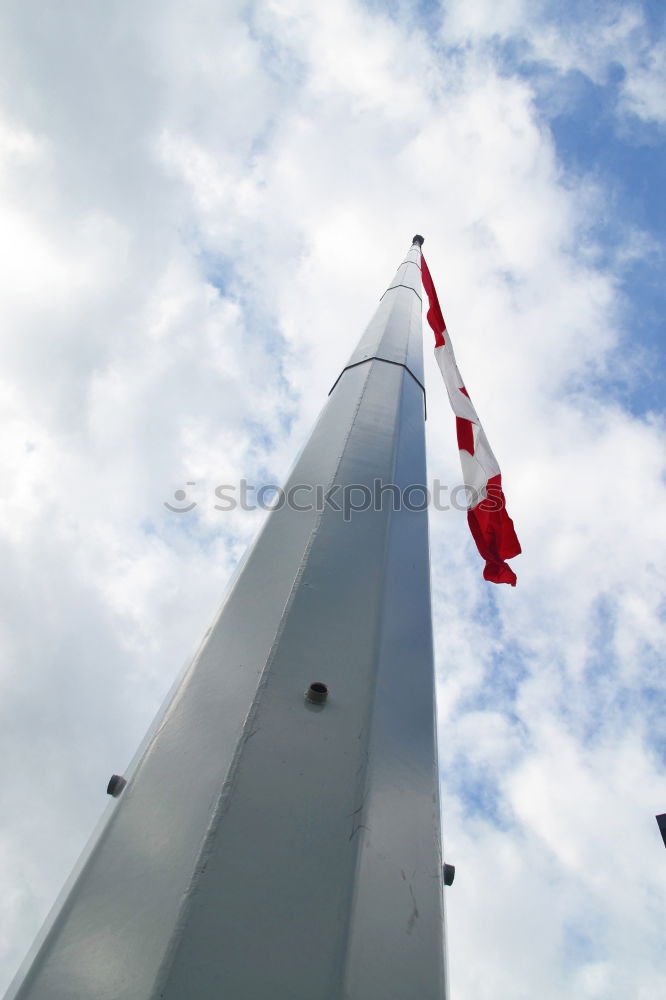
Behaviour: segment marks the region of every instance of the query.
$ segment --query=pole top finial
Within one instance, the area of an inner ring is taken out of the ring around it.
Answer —
[[[424,237],[418,234],[414,236],[412,241],[412,245],[417,245],[420,247],[423,245],[424,241]]]

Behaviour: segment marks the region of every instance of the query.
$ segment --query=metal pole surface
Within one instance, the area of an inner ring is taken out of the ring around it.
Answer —
[[[216,619],[93,840],[7,996],[7,1000],[215,1000],[442,1000],[446,996],[427,512],[420,487],[426,486],[421,321],[420,252],[417,238],[339,379],[285,487],[309,486],[294,498],[301,507],[319,491],[333,502],[298,511],[287,504],[271,513],[245,560]],[[370,509],[344,512],[344,496],[357,506],[371,495]]]

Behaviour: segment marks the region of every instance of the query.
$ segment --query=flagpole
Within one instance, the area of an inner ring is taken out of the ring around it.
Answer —
[[[284,489],[287,501],[269,515],[224,604],[135,767],[112,784],[108,815],[8,994],[6,1000],[183,1000],[220,1000],[444,1000],[446,987],[426,489],[419,236],[415,239],[341,375]]]

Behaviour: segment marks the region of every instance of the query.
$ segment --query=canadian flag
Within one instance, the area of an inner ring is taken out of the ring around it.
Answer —
[[[469,507],[467,513],[469,526],[481,556],[486,560],[483,577],[490,582],[516,584],[516,575],[505,560],[520,554],[521,549],[512,521],[507,512],[499,467],[459,372],[434,285],[425,258],[421,255],[422,282],[429,301],[427,318],[435,336],[435,357],[443,377],[456,419],[457,438],[464,482],[467,489]]]

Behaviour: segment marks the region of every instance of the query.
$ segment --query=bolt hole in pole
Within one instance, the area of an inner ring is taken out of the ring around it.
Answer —
[[[323,704],[326,700],[328,696],[328,686],[322,682],[313,682],[310,685],[305,694],[307,700],[315,704]]]

